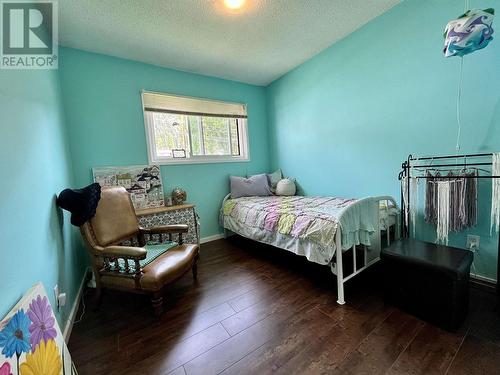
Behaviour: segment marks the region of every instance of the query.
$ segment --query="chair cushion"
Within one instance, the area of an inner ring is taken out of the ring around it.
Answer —
[[[154,291],[160,290],[164,286],[180,277],[190,270],[198,253],[198,245],[190,244],[184,244],[172,248],[160,256],[142,269],[144,273],[140,281],[142,289]]]
[[[189,244],[183,244],[169,249],[143,268],[143,274],[140,280],[140,289],[149,292],[155,292],[160,290],[166,285],[174,281],[182,276],[190,270],[198,253],[199,245]],[[129,289],[136,289],[135,280],[132,278],[119,277],[107,275],[102,275],[101,280],[104,287],[108,287],[126,290]]]
[[[168,241],[160,244],[146,244],[144,247],[147,252],[146,258],[139,261],[141,268],[143,268],[150,263],[173,247],[178,246],[178,243],[172,241]],[[124,259],[118,259],[119,268],[123,271],[125,263]],[[135,262],[132,260],[128,260],[129,266],[133,271],[135,268]]]

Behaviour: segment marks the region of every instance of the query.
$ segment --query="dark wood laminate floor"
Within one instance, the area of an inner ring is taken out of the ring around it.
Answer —
[[[166,295],[166,311],[160,319],[154,317],[147,297],[106,291],[101,309],[97,312],[91,311],[90,291],[86,294],[87,310],[82,321],[74,326],[69,347],[80,374],[268,374],[500,374],[500,316],[495,295],[478,289],[471,289],[471,310],[467,321],[459,332],[451,333],[443,331],[395,308],[384,305],[379,288],[379,272],[376,268],[348,282],[346,286],[347,305],[336,305],[335,279],[328,268],[313,264],[300,257],[254,242],[234,237],[230,240],[219,240],[202,246],[198,283],[193,283],[190,274],[168,288]]]

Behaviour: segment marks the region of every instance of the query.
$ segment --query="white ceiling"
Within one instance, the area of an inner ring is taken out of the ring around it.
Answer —
[[[59,38],[62,45],[191,72],[260,85],[266,85],[400,2],[400,0],[246,0],[245,8],[238,12],[231,13],[222,6],[222,0],[59,0]]]

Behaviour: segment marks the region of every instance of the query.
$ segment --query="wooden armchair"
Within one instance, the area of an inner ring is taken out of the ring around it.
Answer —
[[[163,288],[168,284],[175,281],[191,270],[195,280],[197,276],[197,263],[199,251],[198,245],[190,244],[183,244],[183,233],[187,233],[189,226],[181,224],[164,226],[146,229],[140,227],[128,192],[122,187],[103,188],[95,216],[80,227],[82,235],[85,241],[91,257],[92,268],[95,276],[97,301],[101,299],[102,287],[152,295],[152,303],[157,315],[161,314],[163,306]],[[146,239],[158,234],[159,243],[154,245],[148,244]],[[178,243],[172,242],[172,234],[178,234]],[[130,246],[121,245],[124,241],[128,241]],[[169,242],[162,243],[166,235]]]

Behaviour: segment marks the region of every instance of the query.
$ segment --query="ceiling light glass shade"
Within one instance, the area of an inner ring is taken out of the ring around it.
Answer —
[[[224,5],[229,8],[232,9],[237,9],[241,8],[244,4],[246,0],[224,0]]]

